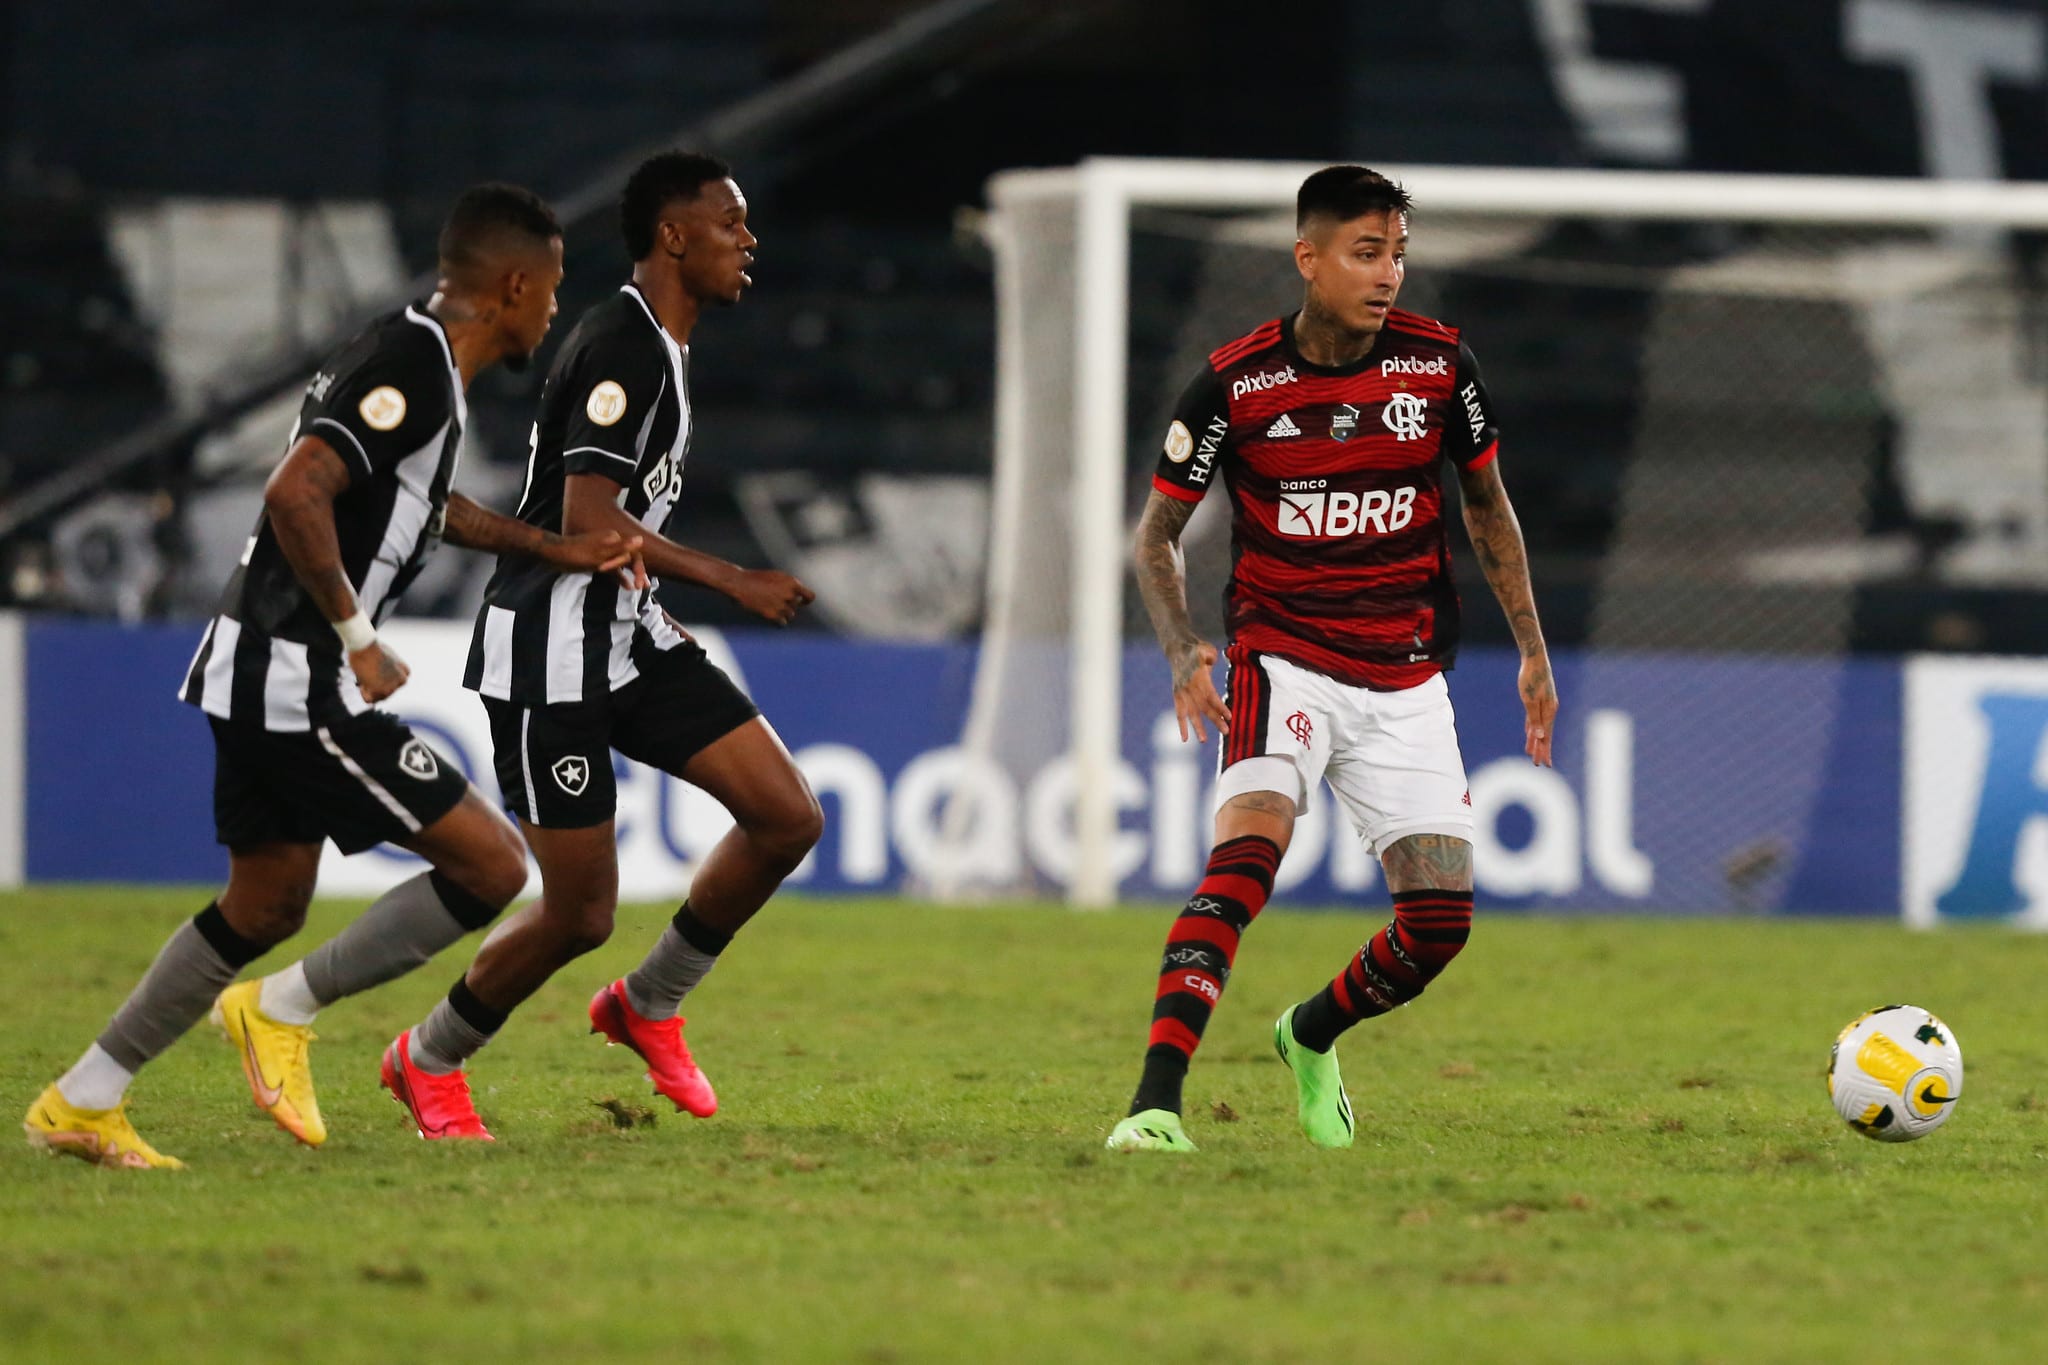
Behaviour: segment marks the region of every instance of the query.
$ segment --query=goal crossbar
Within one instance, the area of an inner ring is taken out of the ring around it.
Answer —
[[[2048,227],[2048,183],[1662,172],[1392,165],[1376,168],[1402,184],[1423,211],[1649,220],[1692,220],[1934,227],[1957,221],[1996,227]],[[1010,170],[991,177],[988,192],[993,205],[1034,198],[1105,196],[1133,206],[1238,209],[1291,205],[1300,183],[1323,163],[1094,158],[1073,167]]]

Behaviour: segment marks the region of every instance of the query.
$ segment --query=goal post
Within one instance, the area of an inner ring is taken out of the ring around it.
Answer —
[[[1265,286],[1287,279],[1295,191],[1320,164],[1097,158],[1072,167],[1005,171],[989,181],[986,231],[996,259],[997,361],[992,512],[984,631],[960,757],[964,770],[1007,772],[1017,790],[1055,754],[1062,770],[1026,792],[1014,817],[1037,827],[1059,855],[1049,867],[977,856],[970,827],[1001,812],[956,790],[942,824],[962,851],[927,888],[943,897],[1023,889],[1060,892],[1074,906],[1111,905],[1140,852],[1118,833],[1128,802],[1125,756],[1136,710],[1124,691],[1127,649],[1150,636],[1133,624],[1126,588],[1130,529],[1154,450],[1141,426],[1191,372],[1165,374],[1163,335],[1185,331],[1202,303],[1134,268],[1134,234],[1196,241],[1195,253],[1241,248],[1256,253]],[[1669,173],[1381,165],[1417,202],[1417,247],[1406,304],[1439,263],[1438,240],[1457,243],[1440,261],[1445,271],[1495,269],[1512,257],[1525,279],[1648,275],[1651,267],[1597,240],[1606,226],[1672,224],[1784,233],[1787,246],[1660,263],[1647,291],[1768,297],[1743,319],[1670,321],[1680,343],[1687,329],[1789,323],[1799,299],[1867,288],[1858,282],[1816,284],[1802,275],[1864,279],[1894,234],[1945,244],[1943,261],[1975,260],[2004,229],[2048,230],[2048,185]],[[1603,586],[1595,617],[1624,622],[1592,645],[1772,651],[1770,635],[1691,638],[1656,630],[1657,594],[1630,598],[1624,584]],[[1231,315],[1204,322],[1210,347],[1299,300],[1263,286]],[[1526,245],[1561,225],[1592,225],[1595,241],[1564,260]],[[1657,536],[1619,526],[1609,553],[1654,561]],[[1825,579],[1791,540],[1784,572],[1803,585]],[[1830,498],[1867,507],[1868,488],[1846,475]],[[1683,425],[1660,438],[1640,413],[1635,443],[1695,438]],[[1488,349],[1485,334],[1474,338],[1491,379],[1514,361]],[[1483,585],[1461,584],[1474,611],[1486,611]],[[1139,222],[1147,213],[1185,216],[1154,230]],[[1147,366],[1150,390],[1133,394],[1133,370]],[[1697,352],[1701,368],[1722,363],[1711,345]],[[1960,263],[1940,280],[1975,280]],[[1665,584],[1670,564],[1641,571]],[[1640,461],[1632,481],[1656,473]],[[1898,283],[1869,284],[1872,298]]]

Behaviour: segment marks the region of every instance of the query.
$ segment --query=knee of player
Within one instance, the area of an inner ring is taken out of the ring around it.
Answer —
[[[477,898],[500,911],[521,894],[529,880],[525,846],[516,833],[509,831],[478,868],[475,877],[476,884],[469,888]]]
[[[572,955],[579,956],[592,952],[605,945],[611,936],[613,927],[612,917],[608,911],[601,917],[591,917],[582,919],[570,926],[567,937],[567,946]]]
[[[769,817],[756,823],[748,832],[756,843],[793,862],[799,861],[817,845],[823,834],[824,819],[821,807],[814,794],[805,785],[799,799],[793,797],[784,803]]]
[[[557,908],[551,901],[549,908],[555,914],[566,947],[572,955],[581,955],[595,950],[607,943],[614,929],[616,902],[610,899],[589,898]]]
[[[298,933],[305,923],[313,891],[311,882],[280,887],[251,911],[237,917],[251,921],[245,926],[238,926],[249,938],[267,944],[282,942]]]

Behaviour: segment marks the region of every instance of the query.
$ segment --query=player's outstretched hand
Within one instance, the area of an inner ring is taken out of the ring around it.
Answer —
[[[409,678],[409,669],[400,657],[381,641],[374,641],[363,649],[349,653],[348,661],[364,701],[373,704],[380,702],[399,690]]]
[[[1551,766],[1555,718],[1558,710],[1558,698],[1548,656],[1540,653],[1522,658],[1518,680],[1518,690],[1526,710],[1525,750],[1537,766]]]
[[[745,609],[777,625],[788,625],[799,609],[815,600],[815,593],[794,576],[775,570],[753,570],[743,572],[734,594],[735,600]]]
[[[546,556],[552,565],[566,570],[616,574],[623,585],[635,591],[646,588],[649,582],[641,552],[644,541],[640,536],[626,537],[614,529],[559,537],[550,543]]]
[[[1228,712],[1214,684],[1211,672],[1219,657],[1217,649],[1206,642],[1198,641],[1172,654],[1170,661],[1173,671],[1175,709],[1181,739],[1185,742],[1189,737],[1191,726],[1196,742],[1206,742],[1207,735],[1202,723],[1205,717],[1214,724],[1219,735],[1228,734]]]

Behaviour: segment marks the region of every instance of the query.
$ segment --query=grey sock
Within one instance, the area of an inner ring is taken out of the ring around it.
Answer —
[[[470,929],[442,900],[431,873],[423,873],[386,892],[337,935],[307,956],[303,962],[308,988],[323,1007],[408,973],[463,937]]]
[[[97,1041],[100,1048],[131,1074],[168,1048],[204,1017],[220,992],[233,982],[241,967],[262,953],[262,947],[243,940],[228,926],[216,906],[176,929],[127,1000],[121,1005]]]
[[[430,1074],[445,1074],[462,1070],[467,1060],[484,1047],[504,1023],[505,1015],[484,1005],[469,991],[465,980],[458,980],[448,996],[438,1003],[425,1021],[411,1030],[408,1053],[414,1066]]]
[[[717,953],[708,953],[686,940],[673,924],[665,929],[641,966],[624,977],[624,989],[629,1002],[637,1013],[648,1020],[661,1020],[676,1016],[684,999],[708,974],[718,960]]]

